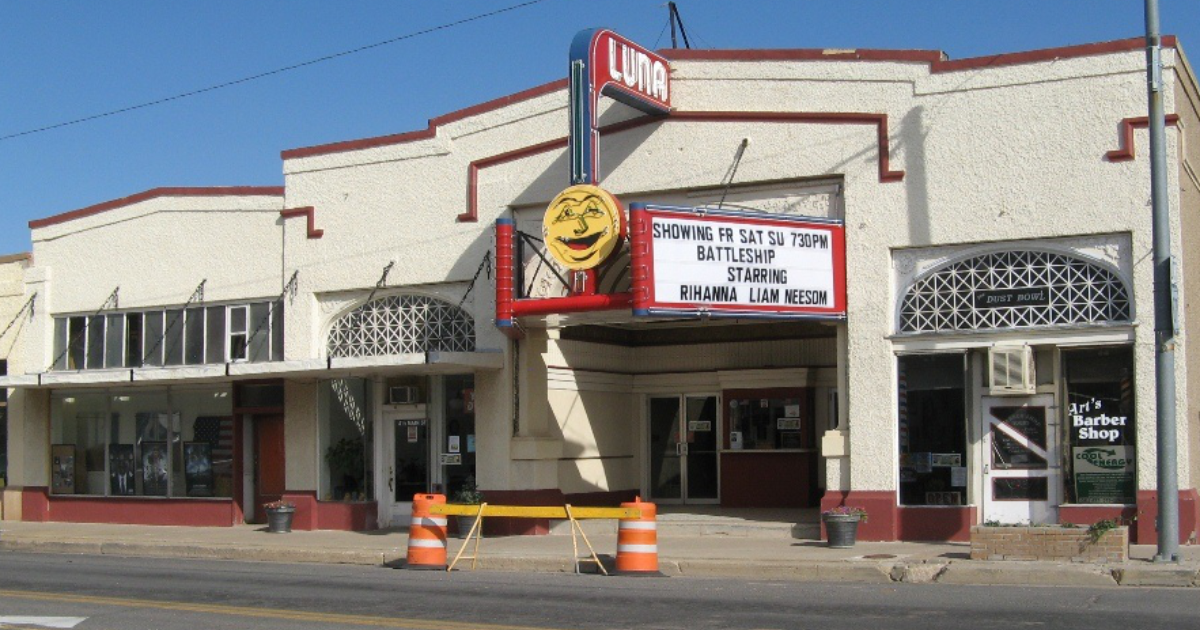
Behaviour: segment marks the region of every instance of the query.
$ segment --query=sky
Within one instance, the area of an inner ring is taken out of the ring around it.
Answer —
[[[429,118],[565,77],[569,42],[580,29],[605,26],[651,49],[670,47],[666,4],[661,0],[546,0],[423,34],[418,33],[517,5],[531,0],[341,0],[5,0],[0,3],[0,138],[0,159],[0,255],[31,250],[27,222],[163,186],[283,185],[281,150],[426,128]],[[1144,36],[1143,0],[676,0],[693,48],[857,48],[942,50],[953,59]],[[1178,35],[1184,49],[1200,51],[1200,4],[1195,0],[1160,0],[1162,33]],[[395,42],[236,85],[77,124],[24,135],[17,134],[199,90],[396,38]]]

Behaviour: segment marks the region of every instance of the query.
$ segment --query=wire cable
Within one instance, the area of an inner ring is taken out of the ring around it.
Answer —
[[[443,30],[491,17],[544,2],[548,0],[529,0],[525,2],[396,37],[386,40],[260,73],[159,99],[106,112],[32,129],[0,136],[0,141],[8,140],[138,110],[218,90],[299,69]]]

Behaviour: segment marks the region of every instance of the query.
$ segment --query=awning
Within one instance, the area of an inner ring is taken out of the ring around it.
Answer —
[[[471,352],[446,352],[436,351],[365,357],[345,357],[257,363],[233,363],[204,365],[46,372],[34,374],[0,376],[0,387],[40,389],[71,387],[100,387],[126,385],[216,383],[255,379],[320,378],[372,374],[448,374],[502,369],[504,362],[503,353],[497,349]]]

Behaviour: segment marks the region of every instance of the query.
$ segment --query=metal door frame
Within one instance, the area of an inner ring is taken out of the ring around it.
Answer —
[[[642,474],[643,494],[659,504],[674,505],[719,505],[721,500],[721,479],[720,470],[723,447],[723,428],[722,396],[720,391],[695,391],[652,393],[645,394],[642,403],[642,423],[641,438],[644,464]],[[716,498],[709,499],[692,499],[688,497],[689,492],[687,464],[687,442],[677,442],[677,451],[680,462],[681,494],[679,499],[655,497],[650,476],[650,461],[653,454],[650,450],[650,421],[651,399],[676,399],[678,411],[678,435],[683,436],[686,432],[687,413],[686,400],[690,398],[710,398],[715,398],[714,430],[716,437],[715,443],[717,490]]]

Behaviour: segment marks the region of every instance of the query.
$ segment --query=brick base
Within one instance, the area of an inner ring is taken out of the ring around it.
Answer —
[[[1017,560],[1034,561],[1043,560],[1088,563],[1119,563],[1128,560],[1129,540],[1129,529],[1123,526],[1108,531],[1096,541],[1091,542],[1087,528],[1068,528],[1053,526],[1025,527],[998,527],[976,526],[971,528],[971,560]]]

